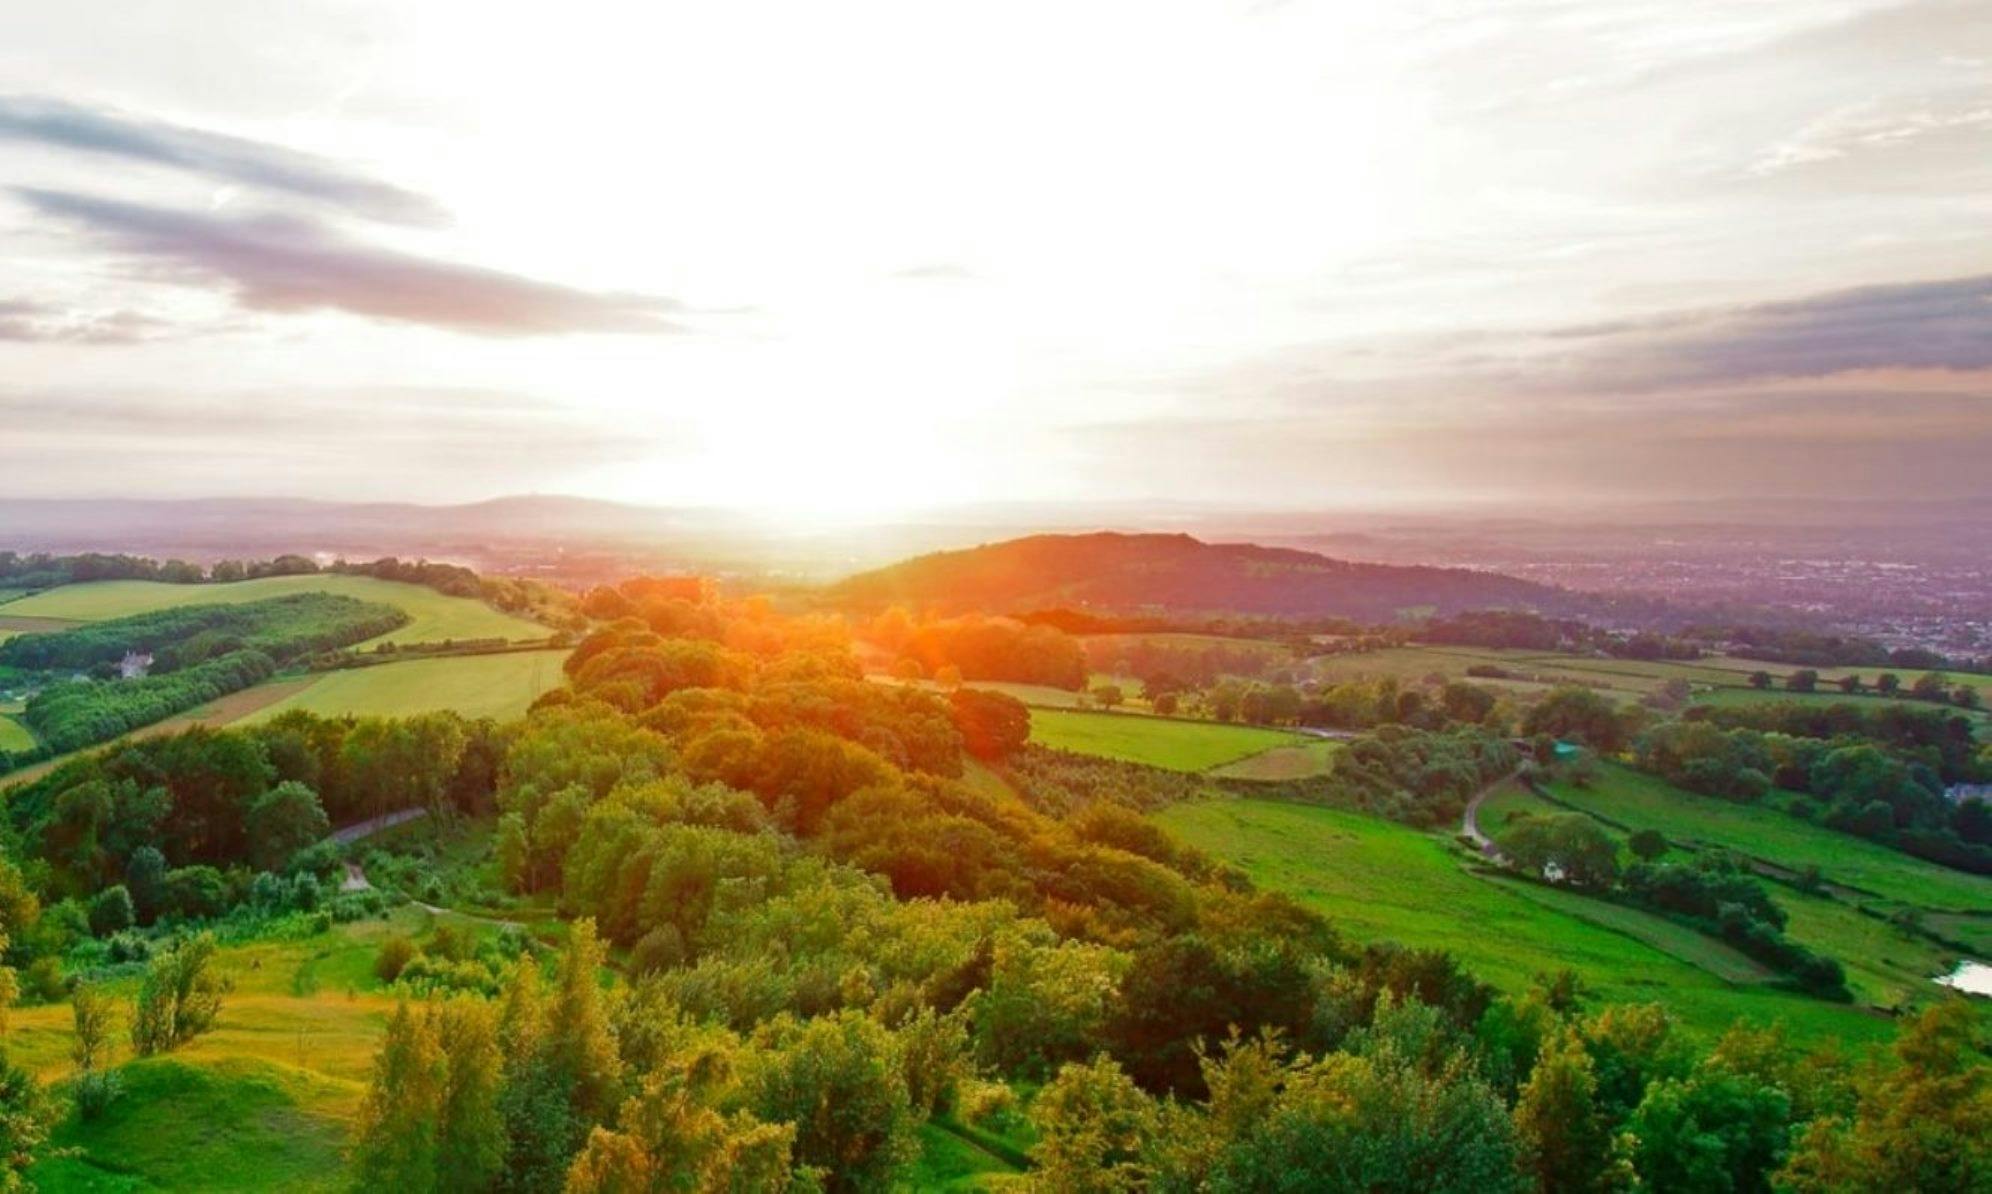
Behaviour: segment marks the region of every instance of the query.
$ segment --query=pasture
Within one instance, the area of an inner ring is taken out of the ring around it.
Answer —
[[[1827,881],[1930,910],[1992,911],[1992,878],[1971,875],[1923,861],[1872,842],[1805,822],[1770,807],[1735,803],[1687,792],[1621,765],[1606,763],[1588,789],[1561,780],[1550,785],[1551,793],[1568,804],[1633,829],[1653,828],[1673,841],[1718,846],[1795,871],[1815,865]]]
[[[37,740],[30,730],[13,717],[0,713],[0,751],[21,751],[33,749],[37,744]]]
[[[543,625],[495,609],[476,599],[448,596],[423,586],[353,575],[313,574],[264,578],[231,583],[186,585],[130,580],[104,581],[62,586],[21,599],[5,607],[9,618],[63,619],[72,622],[97,621],[178,606],[252,601],[301,592],[330,592],[395,606],[410,614],[409,624],[369,643],[410,644],[472,639],[538,640],[552,633]]]
[[[1276,782],[1326,775],[1333,770],[1335,757],[1343,750],[1343,743],[1318,739],[1301,744],[1278,746],[1211,770],[1212,775],[1221,778]]]
[[[1352,941],[1390,940],[1451,951],[1476,975],[1510,993],[1524,990],[1535,975],[1573,967],[1604,1001],[1663,1002],[1697,1035],[1715,1035],[1739,1017],[1783,1018],[1800,1041],[1836,1037],[1855,1043],[1884,1038],[1888,1022],[1856,1009],[1785,992],[1761,982],[1762,969],[1722,944],[1667,920],[1566,892],[1471,873],[1443,839],[1360,814],[1282,802],[1239,799],[1178,804],[1154,817],[1190,844],[1241,868],[1262,888],[1283,892],[1323,914]]]
[[[561,666],[569,653],[564,650],[543,650],[401,661],[324,673],[275,701],[247,713],[241,720],[255,724],[296,708],[324,716],[404,716],[426,712],[453,711],[466,717],[505,720],[521,717],[536,698],[566,681]]]
[[[1201,772],[1279,747],[1308,742],[1302,736],[1283,731],[1222,723],[1184,721],[1140,715],[1045,709],[1032,710],[1031,740],[1049,747],[1185,772]]]

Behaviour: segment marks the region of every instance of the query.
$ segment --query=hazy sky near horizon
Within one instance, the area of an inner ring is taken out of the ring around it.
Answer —
[[[1265,507],[1796,495],[1957,497],[1992,494],[1992,36],[1985,0],[1407,0],[1401,3],[1240,2],[483,4],[229,0],[0,0],[0,496],[288,495],[449,501],[529,491],[866,515],[964,501],[1140,499]]]

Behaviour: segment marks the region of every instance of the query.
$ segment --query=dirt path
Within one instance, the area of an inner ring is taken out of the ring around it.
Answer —
[[[1481,829],[1478,822],[1479,809],[1484,800],[1496,790],[1513,780],[1519,771],[1508,774],[1484,786],[1474,794],[1467,804],[1463,812],[1461,831],[1490,861],[1503,861],[1498,847]]]
[[[389,828],[427,816],[428,808],[410,808],[384,814],[342,828],[333,832],[328,840],[341,844],[348,844]]]

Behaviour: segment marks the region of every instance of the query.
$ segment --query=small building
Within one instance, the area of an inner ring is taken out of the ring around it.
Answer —
[[[1944,792],[1945,799],[1955,805],[1961,805],[1967,801],[1974,800],[1992,803],[1992,784],[1965,784],[1961,783],[1948,786]]]
[[[150,653],[128,652],[119,663],[120,678],[127,680],[142,678],[147,674],[154,658]]]

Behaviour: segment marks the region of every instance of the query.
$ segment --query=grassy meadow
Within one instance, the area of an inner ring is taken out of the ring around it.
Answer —
[[[1317,739],[1299,744],[1278,746],[1213,769],[1210,774],[1222,778],[1277,782],[1326,775],[1333,771],[1335,758],[1344,747],[1339,741]]]
[[[1713,1036],[1739,1017],[1784,1018],[1797,1039],[1879,1040],[1889,1033],[1889,1021],[1860,1009],[1785,992],[1764,983],[1762,968],[1726,946],[1662,918],[1569,893],[1472,873],[1446,839],[1357,813],[1274,801],[1231,799],[1175,805],[1155,818],[1189,843],[1242,868],[1259,886],[1286,893],[1320,912],[1353,941],[1389,940],[1452,951],[1476,974],[1506,991],[1520,991],[1536,974],[1573,967],[1603,1001],[1666,1003],[1690,1030]]]
[[[252,601],[301,592],[328,592],[396,606],[409,614],[411,623],[370,643],[409,644],[487,638],[518,640],[544,639],[551,633],[546,626],[495,609],[478,600],[445,595],[423,586],[353,575],[315,574],[263,578],[223,584],[184,585],[132,580],[104,581],[62,586],[15,601],[4,608],[10,618],[36,617],[90,622],[185,605]]]
[[[31,750],[36,744],[36,739],[32,732],[12,716],[0,714],[0,751],[12,751]]]
[[[1561,801],[1634,829],[1653,828],[1674,841],[1719,846],[1793,870],[1816,865],[1826,881],[1899,902],[1933,910],[1992,912],[1992,880],[1939,866],[1865,840],[1805,822],[1772,808],[1735,803],[1683,791],[1661,780],[1616,764],[1605,764],[1589,788],[1558,780],[1548,789]]]
[[[72,1155],[48,1157],[29,1174],[44,1191],[187,1189],[337,1190],[347,1187],[344,1149],[392,1003],[371,971],[379,944],[391,935],[426,932],[435,918],[411,906],[383,920],[337,926],[328,933],[223,945],[217,963],[231,985],[215,1030],[168,1054],[133,1061],[119,1034],[112,1063],[123,1063],[124,1094],[97,1120],[83,1124],[71,1112],[56,1127],[50,1144]],[[70,1075],[71,1010],[67,1002],[15,1009],[9,1055],[47,1081],[61,1081]],[[129,998],[137,979],[113,982],[112,993]],[[120,1008],[120,1033],[130,1010]]]
[[[569,653],[564,650],[542,650],[403,661],[323,673],[275,701],[256,708],[239,719],[253,724],[297,708],[320,715],[397,716],[448,710],[473,718],[484,717],[506,720],[522,716],[533,700],[566,680],[560,668]]]
[[[1139,715],[1042,709],[1032,710],[1032,740],[1048,747],[1187,772],[1201,772],[1277,748],[1311,741],[1288,732],[1225,723],[1184,721]]]

